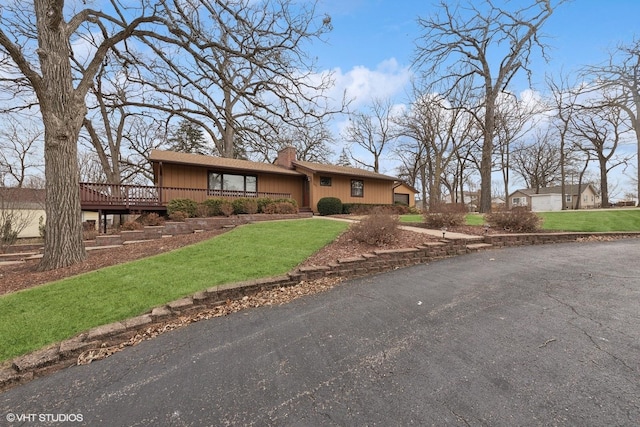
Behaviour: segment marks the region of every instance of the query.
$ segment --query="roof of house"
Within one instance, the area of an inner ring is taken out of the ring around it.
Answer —
[[[148,159],[153,162],[162,162],[212,167],[225,170],[237,170],[299,176],[304,174],[294,169],[289,169],[275,164],[235,159],[169,151],[157,150],[152,150]],[[385,175],[362,169],[350,167],[322,164],[298,160],[293,161],[294,168],[299,167],[315,173],[322,173],[344,175],[366,178],[396,181],[396,177]]]
[[[292,162],[295,167],[300,167],[315,173],[320,173],[344,175],[366,178],[385,180],[397,181],[397,178],[390,176],[362,169],[351,167],[316,163],[297,160]]]
[[[152,150],[149,159],[153,162],[163,162],[203,166],[231,170],[238,170],[269,173],[287,175],[301,176],[302,174],[294,170],[284,168],[273,164],[267,163],[219,157],[208,156],[204,155],[157,150]]]
[[[519,192],[529,196],[535,195],[554,194],[562,194],[561,186],[551,186],[553,187],[548,187],[540,188],[536,193],[536,189],[520,189],[513,192],[512,194]],[[572,185],[565,185],[565,193],[569,195],[573,195],[582,194],[590,185],[595,193],[596,192],[592,184],[581,184],[580,188],[581,192],[578,192],[578,184]]]
[[[45,198],[46,194],[45,189],[41,189],[18,187],[0,187],[0,209],[44,209],[45,203]]]
[[[409,190],[417,194],[419,191],[412,186],[407,183],[403,181],[396,181],[393,188],[394,188],[394,190],[399,187],[404,186]]]

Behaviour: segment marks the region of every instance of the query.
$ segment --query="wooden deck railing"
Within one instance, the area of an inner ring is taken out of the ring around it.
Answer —
[[[255,192],[199,189],[189,188],[123,185],[118,184],[86,183],[80,183],[80,196],[82,208],[107,209],[128,209],[161,208],[167,205],[170,200],[180,198],[190,199],[200,203],[209,198],[220,197],[230,199],[248,197],[291,198],[291,194],[287,193]]]

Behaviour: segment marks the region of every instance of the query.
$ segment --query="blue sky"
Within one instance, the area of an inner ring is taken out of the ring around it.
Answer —
[[[411,66],[416,40],[420,34],[417,17],[426,17],[436,11],[436,1],[401,0],[319,0],[317,12],[331,16],[334,29],[326,36],[327,44],[315,43],[311,50],[318,58],[318,65],[321,70],[333,70],[337,85],[334,94],[339,95],[346,89],[353,100],[351,109],[366,108],[374,98],[390,98],[401,104],[407,102],[410,80],[413,71]],[[636,37],[640,37],[640,0],[574,0],[559,6],[543,28],[551,59],[548,64],[537,54],[533,66],[533,90],[544,91],[545,73],[552,75],[574,72],[583,65],[595,65],[607,60],[609,51],[620,43],[629,44]],[[494,0],[495,5],[512,11],[520,4],[531,4],[531,0]],[[629,179],[620,174],[620,167],[611,181],[617,188],[630,187]],[[511,88],[518,94],[529,88],[525,76],[513,80],[516,87]],[[395,165],[393,161],[387,161],[381,166],[383,172],[394,173]],[[336,122],[337,135],[348,121]],[[624,148],[635,151],[635,146]],[[338,144],[342,143],[338,136]]]
[[[436,10],[432,1],[402,0],[319,0],[318,13],[331,15],[334,30],[328,34],[326,44],[315,43],[311,50],[317,55],[320,68],[338,71],[338,78],[356,70],[362,73],[369,71],[372,78],[389,75],[391,85],[395,88],[397,79],[411,64],[416,39],[421,33],[416,21],[418,16],[426,17]],[[539,90],[545,73],[569,72],[584,64],[595,64],[607,59],[607,49],[612,48],[619,42],[629,43],[636,34],[640,38],[640,0],[574,0],[559,7],[542,30],[548,37],[547,41],[550,46],[551,63],[546,64],[539,56],[535,64],[534,83]],[[496,0],[495,4],[509,9],[521,1]],[[402,96],[406,87],[402,86],[394,95]],[[520,86],[517,90],[527,89]]]

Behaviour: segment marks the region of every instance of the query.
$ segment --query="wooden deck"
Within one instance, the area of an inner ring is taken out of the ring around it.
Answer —
[[[80,196],[82,210],[109,213],[126,213],[140,211],[166,211],[166,206],[171,199],[184,198],[200,202],[210,198],[224,198],[233,199],[246,197],[291,198],[289,193],[275,193],[230,191],[169,187],[143,186],[94,183],[80,183]]]

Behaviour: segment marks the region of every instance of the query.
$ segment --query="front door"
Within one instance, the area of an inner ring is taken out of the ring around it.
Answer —
[[[308,208],[310,204],[310,177],[306,176],[303,179],[302,203],[302,207],[306,207]]]

